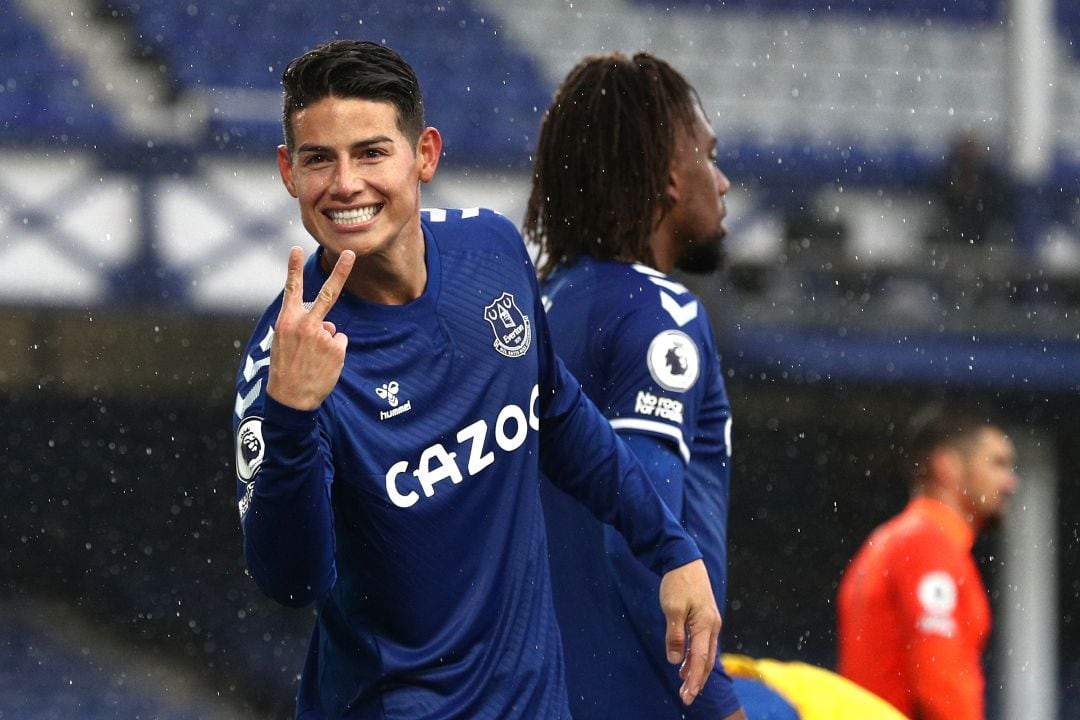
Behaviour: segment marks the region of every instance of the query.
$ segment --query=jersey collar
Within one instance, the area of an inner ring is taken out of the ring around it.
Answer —
[[[943,530],[949,538],[969,551],[973,547],[975,540],[975,534],[974,530],[961,514],[938,500],[927,497],[916,497],[910,501],[909,506],[913,512],[918,513]]]

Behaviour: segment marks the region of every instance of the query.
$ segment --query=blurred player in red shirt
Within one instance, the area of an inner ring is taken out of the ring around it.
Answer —
[[[838,602],[839,673],[884,698],[907,716],[924,720],[982,720],[984,716],[984,680],[981,657],[991,625],[989,601],[971,551],[978,533],[999,523],[1018,482],[1014,469],[1015,447],[1000,427],[978,415],[930,407],[914,419],[907,455],[911,465],[913,498],[902,512],[875,530],[855,556],[840,583]]]

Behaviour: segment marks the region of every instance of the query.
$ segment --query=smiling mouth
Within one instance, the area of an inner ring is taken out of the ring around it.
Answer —
[[[383,204],[376,204],[360,208],[356,208],[347,210],[333,211],[327,211],[327,215],[334,224],[341,225],[354,225],[367,222],[374,218],[383,208]]]

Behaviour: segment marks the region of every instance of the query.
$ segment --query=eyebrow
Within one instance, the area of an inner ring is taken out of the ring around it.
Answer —
[[[389,136],[382,135],[359,141],[350,146],[350,150],[362,150],[366,148],[381,144],[392,143],[393,139]],[[313,144],[304,144],[297,149],[297,153],[332,152],[332,147]]]

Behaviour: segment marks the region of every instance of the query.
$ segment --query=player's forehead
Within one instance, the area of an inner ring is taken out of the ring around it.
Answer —
[[[1015,455],[1015,448],[1010,438],[1002,429],[992,426],[987,426],[980,429],[976,434],[972,449],[972,453],[983,459],[999,461],[1007,461],[1011,462]]]
[[[696,101],[692,103],[692,112],[689,124],[684,124],[678,134],[683,143],[687,143],[694,148],[708,149],[716,144],[716,136],[711,122],[701,105]]]
[[[395,105],[390,101],[329,95],[293,112],[291,118],[294,140],[298,149],[309,143],[318,146],[354,143],[370,137],[385,137],[395,142],[406,140],[399,126],[399,113]]]

